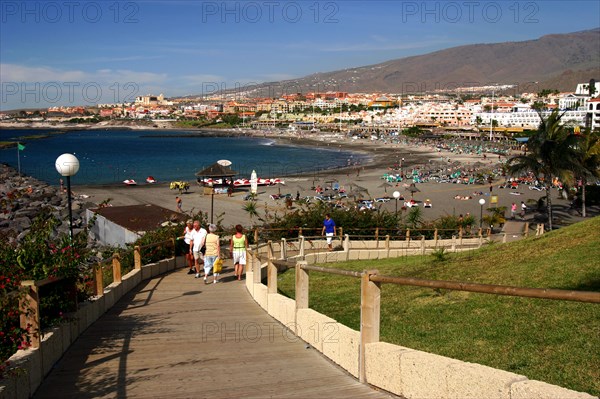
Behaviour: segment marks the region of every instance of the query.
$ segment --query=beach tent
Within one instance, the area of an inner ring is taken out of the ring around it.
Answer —
[[[219,163],[215,163],[197,172],[196,175],[198,178],[198,183],[203,186],[207,186],[208,181],[212,182],[220,180],[220,184],[212,183],[213,188],[216,184],[223,186],[230,186],[233,188],[233,178],[237,173],[237,172]],[[225,184],[226,180],[229,180],[230,184]]]
[[[238,172],[234,171],[227,166],[222,165],[218,163],[209,166],[203,169],[196,173],[196,176],[217,179],[222,179],[235,176]]]

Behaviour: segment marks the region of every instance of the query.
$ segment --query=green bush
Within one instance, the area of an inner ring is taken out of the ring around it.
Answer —
[[[18,245],[7,239],[0,240],[0,363],[5,364],[6,360],[19,349],[27,347],[29,343],[23,335],[30,330],[30,325],[24,329],[20,327],[20,316],[22,311],[19,307],[19,298],[25,293],[19,290],[22,280],[42,280],[48,278],[58,278],[60,281],[40,287],[40,313],[42,317],[40,321],[40,328],[44,329],[64,319],[65,315],[75,309],[76,303],[87,299],[91,292],[85,288],[90,286],[90,269],[86,262],[89,252],[87,245],[87,232],[83,231],[75,235],[72,241],[66,234],[58,235],[54,232],[61,222],[54,217],[48,209],[42,209],[33,222],[28,233]],[[4,370],[0,368],[0,377]]]

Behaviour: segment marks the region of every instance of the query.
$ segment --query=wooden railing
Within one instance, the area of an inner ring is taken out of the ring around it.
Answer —
[[[268,294],[277,293],[278,269],[295,268],[295,296],[296,310],[309,308],[309,271],[360,278],[361,282],[361,291],[360,348],[359,375],[362,382],[366,381],[365,368],[365,345],[379,342],[380,333],[381,285],[385,283],[390,284],[482,293],[487,294],[593,303],[600,303],[600,292],[595,292],[521,287],[461,282],[432,280],[402,277],[380,275],[377,270],[367,270],[360,272],[309,265],[304,261],[293,263],[275,259],[272,242],[268,242],[264,247],[267,254],[262,256],[251,250],[252,268],[255,283],[261,283],[260,263],[267,262],[267,290]]]
[[[31,347],[38,348],[40,345],[41,336],[40,331],[41,326],[40,311],[40,288],[64,280],[63,278],[47,278],[39,281],[27,280],[21,282],[21,295],[19,299],[20,319],[20,325],[23,330],[28,331],[28,337]]]
[[[24,291],[20,297],[19,306],[21,311],[20,324],[21,328],[28,331],[28,337],[31,347],[36,348],[40,347],[41,333],[40,296],[39,289],[44,286],[56,283],[65,280],[62,278],[48,278],[40,281],[27,280],[21,282],[21,290]],[[121,262],[122,256],[128,252],[127,250],[124,254],[115,253],[109,258],[100,261],[93,267],[93,284],[96,297],[100,297],[104,295],[104,271],[109,270],[113,283],[121,283],[122,279],[122,266]],[[134,270],[141,270],[142,266],[142,251],[148,249],[163,245],[167,245],[173,248],[173,257],[175,254],[175,239],[171,239],[142,246],[136,246],[128,251],[133,251],[134,259]]]
[[[379,227],[371,228],[351,228],[337,227],[336,235],[341,241],[346,234],[352,237],[359,237],[377,241],[385,237],[396,239],[412,240],[427,236],[437,240],[442,237],[450,237],[455,236],[459,238],[468,237],[486,237],[491,238],[499,233],[494,232],[489,228],[470,228],[442,229],[394,228],[396,229]],[[283,236],[287,239],[311,236],[320,236],[322,228],[310,228],[296,227],[298,228],[254,229],[253,233],[254,243],[265,242],[269,240],[273,240],[272,236]],[[529,222],[525,222],[521,234],[523,238],[529,237],[531,228]],[[536,236],[544,234],[544,224],[537,224],[533,233]]]

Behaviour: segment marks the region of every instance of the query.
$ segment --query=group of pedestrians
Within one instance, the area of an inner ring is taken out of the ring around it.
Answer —
[[[527,207],[523,200],[522,202],[521,200],[520,210],[521,208],[520,215],[521,219],[524,220],[527,209]],[[515,219],[515,216],[517,212],[517,205],[514,201],[511,205],[511,219]]]
[[[189,269],[188,274],[195,274],[195,278],[201,278],[201,265],[204,273],[203,277],[205,285],[209,283],[208,278],[212,272],[213,278],[212,284],[219,283],[220,270],[215,269],[215,263],[219,259],[223,260],[220,244],[220,237],[216,232],[218,227],[214,224],[209,224],[208,231],[202,227],[200,221],[188,219],[184,231],[184,248],[187,264]],[[243,227],[239,224],[235,226],[236,232],[232,237],[230,241],[230,249],[233,258],[235,275],[237,280],[241,280],[246,262],[246,250],[248,247],[248,242],[246,237],[243,233]]]
[[[200,221],[188,219],[184,231],[184,246],[185,256],[189,270],[187,274],[195,274],[195,278],[202,278],[201,265],[204,273],[203,278],[205,284],[209,284],[208,278],[212,272],[213,278],[212,284],[219,283],[220,270],[214,270],[215,263],[219,258],[222,259],[222,254],[220,244],[220,237],[216,232],[218,227],[214,224],[209,224],[208,231],[202,227]],[[248,247],[248,241],[242,226],[239,224],[235,226],[235,231],[230,240],[230,250],[234,265],[234,270],[235,278],[240,281],[244,272],[244,268],[246,264],[246,251]],[[326,236],[329,251],[333,251],[332,240],[336,233],[336,227],[335,223],[328,213],[323,222],[322,235]]]

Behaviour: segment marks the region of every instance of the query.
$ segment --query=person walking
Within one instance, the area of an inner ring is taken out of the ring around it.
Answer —
[[[194,260],[194,264],[196,272],[195,278],[200,278],[200,263],[204,258],[203,249],[207,235],[207,230],[200,227],[200,221],[196,220],[193,223],[193,230],[190,241],[190,245]]]
[[[511,219],[515,219],[516,212],[517,210],[517,206],[515,202],[512,202],[511,207]]]
[[[192,237],[192,233],[194,229],[193,226],[193,221],[194,220],[190,219],[186,221],[186,226],[183,233],[184,237],[184,248],[185,258],[187,262],[189,269],[188,274],[194,274],[194,260],[193,251],[190,251],[191,247],[190,244]]]
[[[182,199],[178,196],[176,196],[176,207],[178,212],[182,213]]]
[[[336,235],[336,227],[335,223],[333,219],[331,219],[330,214],[326,214],[323,222],[322,235],[326,236],[327,240],[328,250],[332,252],[332,240],[334,235]]]
[[[246,236],[243,232],[243,227],[239,224],[235,226],[236,233],[232,237],[230,243],[230,252],[231,250],[234,266],[234,272],[236,277],[238,281],[241,280],[242,275],[244,272],[244,267],[246,264],[246,251],[248,247],[248,241]]]
[[[206,251],[204,259],[204,272],[205,270],[204,281],[206,285],[208,283],[207,278],[213,268],[214,263],[216,259],[220,256],[220,251],[219,236],[215,233],[218,227],[214,224],[209,224],[209,232],[206,238]],[[218,283],[219,273],[213,273],[213,283]]]
[[[522,220],[525,220],[525,215],[527,208],[527,207],[523,201],[521,201],[521,211],[520,215]]]

